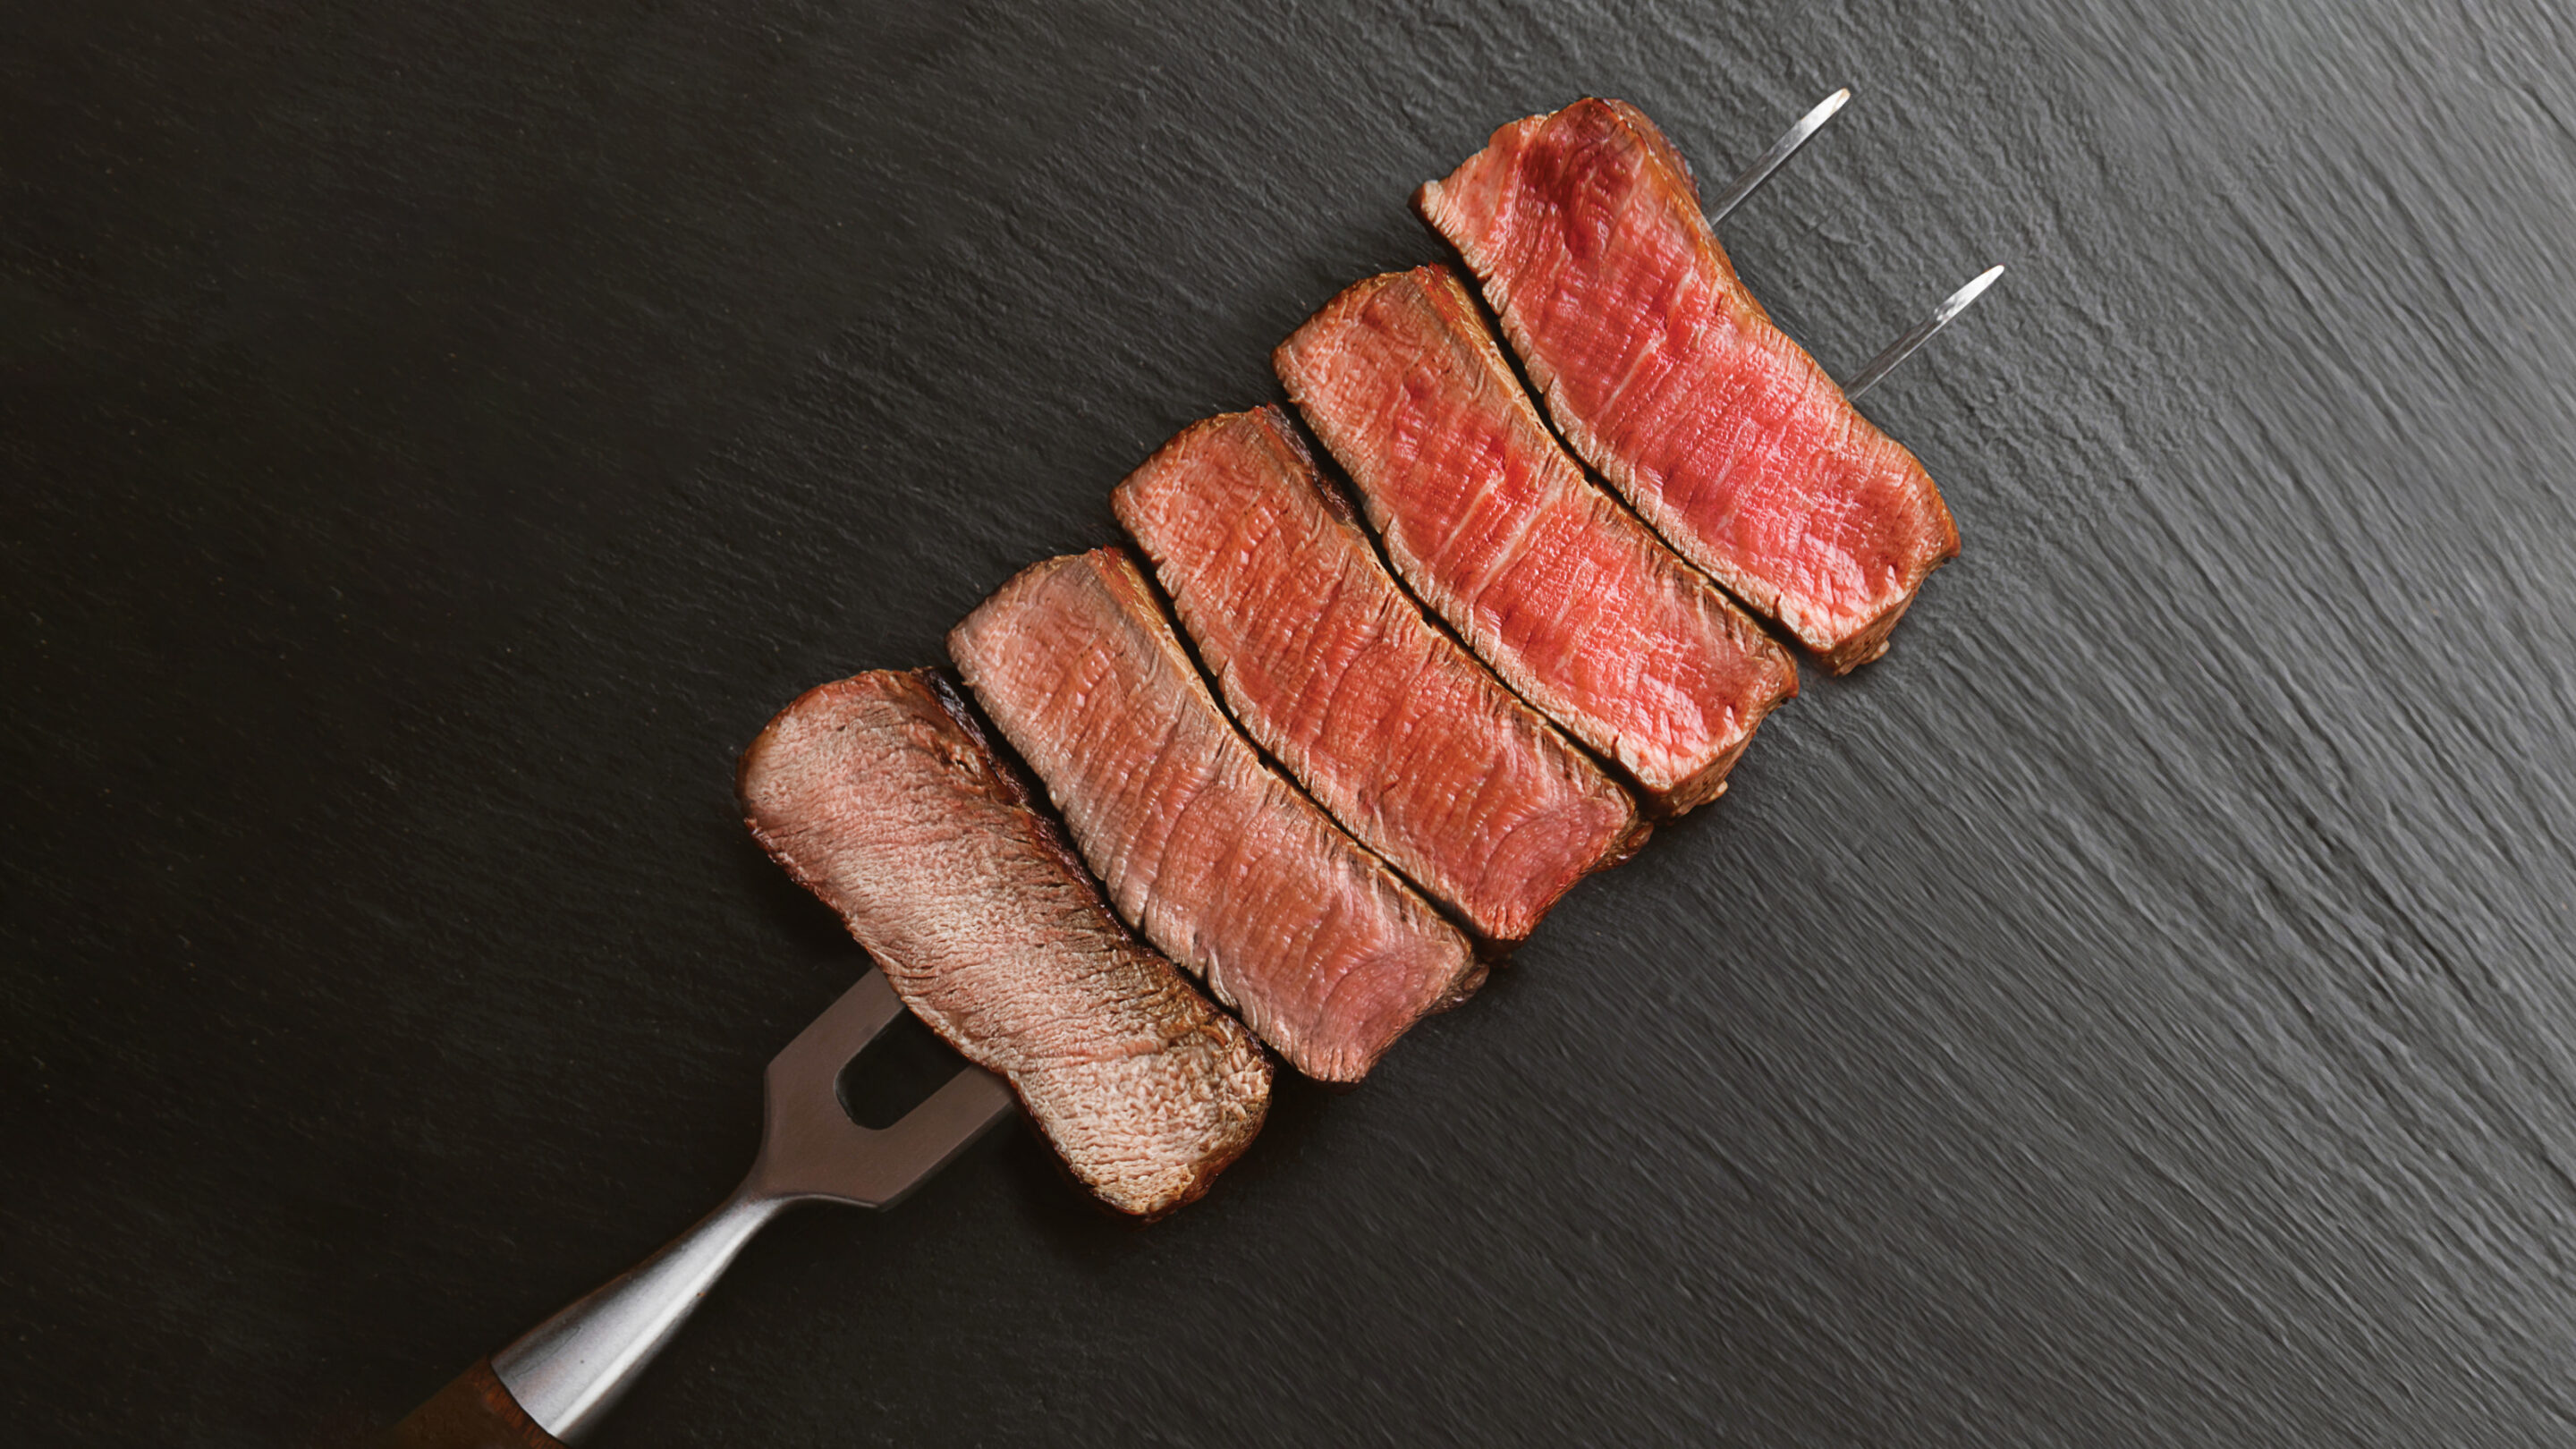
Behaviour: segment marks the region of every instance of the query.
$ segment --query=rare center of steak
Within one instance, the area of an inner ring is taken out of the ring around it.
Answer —
[[[1051,822],[1032,808],[1018,773],[995,756],[962,701],[931,671],[878,671],[814,688],[775,717],[742,758],[739,787],[751,832],[793,877],[837,910],[913,1012],[971,1060],[1005,1077],[1075,1176],[1116,1209],[1155,1216],[1198,1197],[1259,1131],[1269,1102],[1270,1064],[1246,1030],[1199,995],[1165,958],[1138,942],[1114,916]]]
[[[1959,550],[1954,521],[1920,462],[1858,413],[1821,367],[1775,326],[1739,280],[1707,223],[1687,167],[1658,129],[1632,106],[1592,99],[1505,126],[1448,178],[1421,187],[1417,207],[1465,258],[1564,437],[1676,548],[1757,610],[1778,620],[1837,673],[1874,659],[1925,577]]]
[[[1715,797],[1762,717],[1796,692],[1796,666],[1784,649],[1589,479],[1550,435],[1462,287],[1448,269],[1433,266],[1367,279],[1345,290],[1277,349],[1274,360],[1288,392],[1355,483],[1396,571],[1512,689],[1637,781],[1659,812],[1680,812]]]
[[[951,631],[949,650],[984,709],[1046,784],[1083,854],[1143,936],[1205,979],[1211,991],[1302,1072],[1326,1080],[1357,1081],[1403,1030],[1472,979],[1477,968],[1465,936],[1260,758],[1210,693],[1137,566],[1122,548],[1046,560],[1023,571]]]
[[[1624,859],[1646,836],[1631,798],[1434,624],[1389,576],[1343,494],[1320,475],[1283,414],[1264,408],[1209,419],[1186,429],[1121,484],[1112,497],[1119,519],[1141,545],[1236,720],[1354,835],[1496,942],[1525,938],[1549,906],[1582,875]]]

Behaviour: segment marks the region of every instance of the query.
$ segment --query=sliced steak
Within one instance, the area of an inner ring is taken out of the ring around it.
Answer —
[[[1258,756],[1211,695],[1134,561],[1122,548],[1046,560],[1023,571],[952,630],[948,648],[984,709],[1042,779],[1114,903],[1146,938],[1205,979],[1212,992],[1298,1069],[1323,1080],[1356,1081],[1417,1018],[1472,982],[1478,969],[1465,937]]]
[[[1859,414],[1823,370],[1776,326],[1740,282],[1705,219],[1690,170],[1652,122],[1626,103],[1591,100],[1507,125],[1449,177],[1420,188],[1418,209],[1464,256],[1564,437],[1675,547],[1759,611],[1777,619],[1837,673],[1875,658],[1928,573],[1959,550],[1956,528],[1936,488],[1915,458]]]
[[[1343,292],[1278,348],[1274,360],[1290,395],[1352,478],[1398,572],[1512,688],[1636,780],[1659,811],[1677,813],[1713,798],[1764,714],[1796,692],[1796,666],[1784,650],[1582,472],[1548,432],[1463,288],[1447,269],[1435,266],[1366,279]]]
[[[914,1013],[971,1060],[1005,1077],[1074,1174],[1115,1209],[1156,1216],[1198,1197],[1259,1131],[1269,1102],[1270,1063],[1247,1031],[1200,996],[1166,959],[1135,940],[1113,914],[1052,823],[1032,809],[1022,777],[996,757],[960,699],[930,671],[878,671],[811,689],[775,718],[743,756],[738,783],[751,832],[791,875],[838,912]]]
[[[1424,616],[1388,573],[1341,491],[1322,477],[1282,413],[1270,407],[1204,420],[1181,433],[1120,485],[1112,497],[1118,517],[1142,547],[1237,721],[1356,837],[1462,915],[1478,934],[1500,942],[1526,937],[1549,906],[1581,876],[1626,858],[1647,834],[1631,797]]]

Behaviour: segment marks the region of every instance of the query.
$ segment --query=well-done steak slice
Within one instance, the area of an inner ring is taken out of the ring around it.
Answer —
[[[1387,573],[1343,493],[1320,475],[1284,414],[1269,407],[1207,419],[1183,431],[1123,482],[1112,496],[1118,517],[1143,549],[1236,720],[1354,835],[1464,917],[1476,933],[1499,942],[1525,938],[1549,906],[1582,875],[1625,859],[1648,833],[1628,794],[1434,625]]]
[[[1582,472],[1549,433],[1459,282],[1446,268],[1432,266],[1367,279],[1347,289],[1282,344],[1273,358],[1291,396],[1353,480],[1398,572],[1508,684],[1592,749],[1626,769],[1661,812],[1678,813],[1713,798],[1764,714],[1796,693],[1796,667],[1789,654]]]
[[[836,910],[913,1011],[968,1058],[1005,1077],[1075,1175],[1115,1209],[1155,1216],[1196,1198],[1257,1134],[1266,1113],[1272,1069],[1244,1027],[1205,1001],[1166,959],[1135,940],[1113,914],[1052,823],[1033,809],[1019,774],[995,756],[962,701],[931,671],[877,671],[811,689],[774,719],[742,758],[738,784],[751,832],[791,875]]]
[[[1149,941],[1204,978],[1213,994],[1298,1069],[1323,1080],[1356,1081],[1415,1019],[1471,984],[1479,970],[1464,936],[1257,755],[1211,694],[1127,551],[1108,548],[1033,564],[976,609],[949,634],[949,650],[983,708],[1041,778],[1116,905]]]
[[[1678,549],[1759,611],[1776,618],[1837,673],[1876,658],[1927,574],[1958,551],[1957,529],[1934,484],[1914,457],[1859,414],[1825,372],[1777,327],[1741,283],[1707,223],[1689,169],[1656,127],[1628,104],[1585,99],[1554,113],[1507,124],[1448,178],[1421,187],[1418,209],[1464,256],[1564,437]]]

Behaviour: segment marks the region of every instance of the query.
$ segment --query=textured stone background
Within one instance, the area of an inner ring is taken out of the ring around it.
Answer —
[[[801,0],[250,0],[222,6],[18,0],[0,39],[0,1411],[14,1444],[295,1444],[384,1418],[685,1225],[747,1164],[763,1061],[863,963],[732,818],[732,756],[795,691],[855,668],[933,661],[944,628],[1022,562],[1112,537],[1107,488],[1180,424],[1274,395],[1266,348],[1348,279],[1438,255],[1404,199],[1503,120],[1592,91],[1638,100],[1718,179],[1835,84],[1859,99],[1725,231],[1747,279],[1829,366],[1844,371],[1990,259],[2013,268],[1982,308],[1869,401],[1943,482],[1967,539],[1877,666],[1809,693],[1765,728],[1730,797],[1573,896],[1484,999],[1421,1030],[1355,1095],[1287,1090],[1266,1136],[1205,1204],[1143,1232],[1093,1213],[1014,1127],[885,1218],[808,1209],[759,1241],[599,1444],[2546,1444],[2576,1436],[2569,1223],[2576,1210],[2576,489],[2576,25],[2539,0],[1612,4],[950,7]]]

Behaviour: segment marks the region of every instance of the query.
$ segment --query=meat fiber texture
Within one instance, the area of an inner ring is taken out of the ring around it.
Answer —
[[[1115,512],[1142,548],[1235,719],[1355,836],[1496,943],[1521,940],[1576,879],[1632,854],[1648,833],[1630,796],[1430,621],[1387,572],[1342,491],[1322,477],[1283,414],[1270,407],[1203,420],[1177,436],[1114,491]]]
[[[1193,1200],[1251,1143],[1267,1113],[1272,1067],[1252,1035],[1202,997],[1167,959],[1138,942],[1112,913],[1052,822],[1034,810],[1020,775],[996,757],[960,698],[929,671],[877,671],[811,689],[775,718],[743,756],[738,783],[751,832],[791,875],[836,910],[919,1018],[971,1060],[1003,1076],[1076,1177],[1113,1208],[1150,1218]]]
[[[1345,290],[1278,348],[1274,361],[1291,397],[1355,483],[1396,570],[1504,681],[1585,745],[1626,771],[1660,813],[1678,813],[1714,798],[1763,716],[1797,692],[1796,664],[1779,644],[1583,473],[1548,431],[1460,282],[1443,266],[1371,277]]]
[[[1148,940],[1203,977],[1212,993],[1299,1070],[1326,1081],[1356,1082],[1415,1020],[1470,988],[1482,972],[1464,935],[1263,760],[1220,708],[1129,553],[1113,547],[1044,561],[1023,571],[950,632],[949,651],[988,714],[1041,778],[1113,902]]]
[[[1416,205],[1465,259],[1564,437],[1678,550],[1760,612],[1776,619],[1837,674],[1877,657],[1926,576],[1960,547],[1954,521],[1920,462],[1860,415],[1816,362],[1780,331],[1738,279],[1705,218],[1690,170],[1656,127],[1626,103],[1585,99],[1554,113],[1507,124],[1447,179],[1422,186]]]

